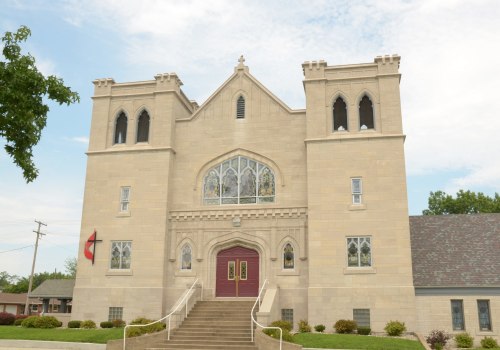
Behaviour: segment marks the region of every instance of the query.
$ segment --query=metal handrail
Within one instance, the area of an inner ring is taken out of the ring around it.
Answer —
[[[261,295],[264,289],[264,288],[268,281],[265,279],[262,286],[260,290],[257,298],[251,311],[251,340],[253,343],[254,339],[254,328],[253,324],[255,323],[258,326],[264,329],[278,329],[280,332],[280,345],[279,349],[282,350],[282,335],[283,331],[280,327],[264,326],[258,323],[254,318],[254,310],[258,303],[259,307],[259,311],[260,310],[261,302]]]
[[[178,309],[185,300],[186,317],[187,317],[188,311],[188,307],[187,305],[189,300],[186,298],[190,295],[189,294],[194,287],[198,281],[198,279],[196,279],[191,286],[182,299],[177,305],[172,312],[160,319],[150,323],[146,324],[131,325],[127,325],[124,327],[123,344],[123,350],[126,350],[126,331],[128,327],[143,327],[151,325],[160,322],[164,321],[167,317],[169,319],[168,324],[167,340],[170,340],[170,323],[171,317]],[[202,287],[200,299],[202,300],[203,296],[203,285]]]

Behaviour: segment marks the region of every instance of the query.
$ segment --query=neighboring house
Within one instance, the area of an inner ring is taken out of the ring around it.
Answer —
[[[31,292],[30,297],[32,299],[36,298],[41,301],[41,309],[38,304],[35,311],[32,306],[32,312],[43,313],[71,313],[71,304],[73,297],[73,292],[75,281],[74,279],[50,279],[43,282]]]
[[[14,293],[6,293],[0,292],[0,312],[7,312],[12,314],[17,315],[23,314],[26,302],[27,293],[22,293],[18,294]]]
[[[421,295],[423,287],[436,287],[420,284],[420,275],[429,273],[416,263],[412,271],[412,247],[410,239],[400,93],[399,55],[376,57],[372,63],[329,66],[323,61],[305,62],[300,68],[304,75],[305,109],[292,109],[254,78],[241,57],[233,73],[201,106],[187,97],[181,89],[182,82],[175,73],[157,74],[154,80],[117,84],[110,78],[95,80],[77,275],[74,292],[72,318],[99,321],[117,319],[128,321],[140,316],[155,319],[162,317],[196,278],[203,286],[203,299],[255,297],[265,280],[275,293],[272,317],[291,321],[295,325],[303,318],[311,324],[333,325],[338,319],[354,319],[362,326],[370,326],[374,332],[381,332],[389,320],[405,321],[409,331],[428,330],[439,319],[438,328],[445,329],[449,324],[444,314],[439,318],[423,311],[431,297]],[[498,298],[483,296],[489,303],[493,337],[499,326]],[[483,310],[486,302],[477,305]],[[477,253],[462,256],[476,257]]]
[[[412,248],[413,272],[416,298],[418,330],[425,334],[434,329],[441,329],[453,333],[467,332],[478,339],[484,336],[494,336],[498,338],[500,329],[500,214],[476,214],[472,215],[410,216],[410,227]]]

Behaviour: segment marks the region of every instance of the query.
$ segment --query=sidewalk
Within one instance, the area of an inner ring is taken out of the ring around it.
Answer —
[[[0,340],[0,349],[19,350],[29,349],[34,350],[106,350],[106,344],[77,343],[69,342],[36,341],[32,340]]]

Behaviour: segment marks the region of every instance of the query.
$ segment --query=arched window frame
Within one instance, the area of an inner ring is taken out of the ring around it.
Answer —
[[[282,247],[282,269],[285,270],[295,270],[296,254],[296,252],[293,244],[289,241],[287,241]],[[291,252],[291,258],[289,255]]]
[[[143,108],[138,114],[136,126],[136,143],[148,143],[149,141],[151,122],[151,115],[147,109]],[[141,133],[142,132],[142,128],[146,128],[145,136],[145,139],[139,140],[140,136],[144,137]],[[147,125],[144,123],[141,124],[141,120],[146,117],[147,117]]]
[[[192,269],[193,254],[193,250],[190,244],[189,243],[185,243],[182,247],[180,251],[180,269],[183,271],[191,271]],[[186,253],[187,254],[189,254],[189,260],[185,260]]]
[[[203,176],[202,189],[203,203],[206,205],[225,205],[274,203],[276,194],[276,176],[274,170],[269,165],[245,156],[238,155],[224,160],[208,169]],[[255,183],[241,181],[245,174],[255,177]],[[230,186],[234,186],[236,181],[236,195],[226,195],[232,190]],[[252,195],[248,194],[253,186]],[[229,186],[227,181],[230,181]]]
[[[113,144],[126,144],[127,133],[128,127],[128,117],[126,113],[122,110],[117,114],[117,116],[115,120],[114,127]]]
[[[246,114],[246,100],[243,94],[240,94],[236,100],[236,119],[244,119]]]
[[[340,132],[349,131],[349,106],[348,101],[344,95],[339,93],[339,94],[335,95],[333,99],[332,100],[331,110],[332,112],[331,117],[332,115],[332,123],[331,127],[334,133],[335,132]],[[338,99],[340,99],[344,102],[345,106],[345,125],[343,130],[338,130],[338,128],[335,128],[335,120],[336,122],[335,113],[335,105]]]
[[[358,119],[359,129],[360,131],[369,130],[374,130],[375,128],[375,109],[374,98],[367,92],[363,92],[360,96],[360,97],[357,104],[358,110]],[[366,129],[362,127],[366,124],[362,122],[362,117],[361,104],[366,96],[367,100],[368,99],[371,104],[371,112],[372,114],[371,127],[367,125]]]

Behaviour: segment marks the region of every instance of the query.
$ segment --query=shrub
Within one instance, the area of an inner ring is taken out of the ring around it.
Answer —
[[[463,333],[456,334],[454,338],[457,346],[459,348],[472,348],[473,346],[473,337],[467,333],[465,332]]]
[[[34,323],[34,327],[37,328],[48,329],[52,328],[61,327],[62,323],[53,316],[40,316],[35,319]]]
[[[122,328],[126,325],[125,321],[124,321],[120,319],[116,319],[112,321],[111,321],[113,325],[113,327],[118,328]]]
[[[318,332],[322,333],[326,328],[323,324],[318,324],[320,325],[315,325],[314,328],[316,332]]]
[[[15,319],[14,324],[15,326],[19,326],[23,323],[21,322],[29,316],[25,315],[16,315],[16,319]]]
[[[84,329],[95,329],[96,327],[96,325],[94,321],[90,320],[84,320],[83,322],[82,320],[80,327]]]
[[[391,319],[386,325],[384,329],[389,336],[399,336],[404,332],[406,331],[406,327],[404,322],[396,321],[392,321]]]
[[[291,323],[287,321],[282,320],[278,320],[271,323],[270,326],[274,327],[278,327],[284,330],[291,331],[293,327]]]
[[[110,321],[104,321],[100,323],[100,328],[113,328],[113,323]]]
[[[289,333],[292,329],[292,324],[287,321],[279,320],[271,323],[270,326],[274,327],[278,327],[282,329],[282,339],[285,341],[289,342],[293,342],[293,336]],[[264,329],[263,332],[269,336],[279,340],[280,334],[279,330],[275,329]]]
[[[335,323],[334,327],[337,333],[346,334],[353,333],[357,326],[356,322],[352,320],[341,320],[343,319],[339,320]]]
[[[141,327],[131,327],[126,330],[126,337],[135,337],[139,336],[143,334],[140,328],[143,328]]]
[[[6,312],[0,312],[0,325],[13,325],[15,321],[16,318],[14,314]]]
[[[431,346],[432,349],[439,350],[444,348],[447,342],[450,338],[450,336],[443,331],[437,330],[433,330],[426,339],[427,343]]]
[[[482,339],[480,343],[481,343],[481,347],[483,348],[490,349],[499,347],[497,342],[494,338],[490,337],[486,337]]]
[[[371,328],[366,326],[359,326],[357,329],[357,333],[360,335],[370,335],[371,333]]]
[[[300,333],[307,333],[311,332],[311,326],[309,325],[307,320],[300,320],[298,324],[298,329]]]
[[[81,326],[82,321],[78,320],[72,320],[68,322],[68,326],[66,327],[71,328],[80,328]]]
[[[21,322],[21,326],[27,328],[35,328],[35,321],[40,317],[38,316],[30,316],[26,318]]]
[[[132,327],[128,329],[127,330],[127,336],[131,334],[133,334],[129,336],[135,336],[148,333],[152,333],[156,332],[161,331],[166,328],[165,324],[160,322],[156,322],[148,326],[138,327]],[[142,317],[135,319],[130,323],[133,325],[145,325],[154,322],[154,320],[152,320]],[[133,331],[129,331],[133,329],[137,329]]]

